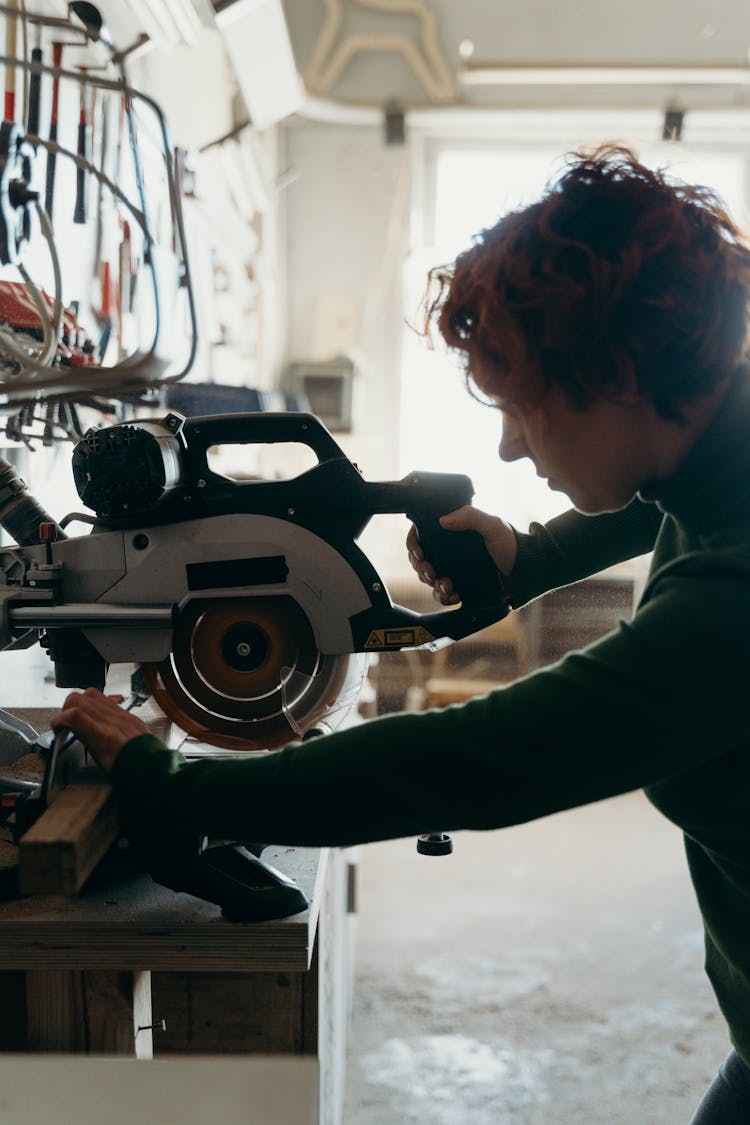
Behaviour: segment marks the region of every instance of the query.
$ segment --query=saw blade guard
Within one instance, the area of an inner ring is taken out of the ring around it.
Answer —
[[[182,730],[199,742],[236,751],[275,749],[314,731],[331,730],[341,723],[359,695],[367,669],[367,656],[361,653],[321,654],[310,621],[297,602],[287,596],[192,601],[184,608],[175,626],[173,651],[163,662],[143,666],[144,679],[160,709]]]
[[[368,654],[356,653],[342,659],[339,656],[339,675],[344,672],[338,695],[333,698],[313,717],[304,701],[317,695],[313,679],[304,673],[289,670],[289,676],[282,686],[282,710],[287,722],[298,738],[310,737],[314,734],[331,732],[341,725],[359,698],[367,675],[369,660]],[[344,662],[347,668],[341,667]]]

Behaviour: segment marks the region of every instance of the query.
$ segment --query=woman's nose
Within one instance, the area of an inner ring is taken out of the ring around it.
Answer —
[[[527,456],[528,452],[520,425],[517,419],[503,413],[502,430],[502,435],[498,450],[500,458],[507,463]]]

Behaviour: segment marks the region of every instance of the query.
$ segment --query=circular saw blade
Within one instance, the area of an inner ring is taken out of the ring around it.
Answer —
[[[350,655],[324,656],[319,653],[308,617],[288,595],[230,599],[195,599],[182,610],[175,625],[173,651],[163,663],[143,665],[144,678],[159,708],[186,733],[207,744],[235,750],[274,749],[303,734],[334,705],[347,676]]]

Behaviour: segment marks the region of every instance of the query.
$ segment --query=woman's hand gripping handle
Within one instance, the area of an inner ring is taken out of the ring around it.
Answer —
[[[445,529],[451,531],[475,531],[482,537],[487,551],[495,564],[506,589],[515,564],[517,547],[515,534],[511,526],[501,518],[484,512],[470,505],[466,505],[441,517],[439,523]],[[441,605],[452,605],[460,603],[467,592],[456,588],[452,575],[438,574],[430,559],[426,556],[424,547],[420,540],[416,527],[412,525],[407,535],[406,544],[410,563],[420,580],[433,588],[433,596]]]

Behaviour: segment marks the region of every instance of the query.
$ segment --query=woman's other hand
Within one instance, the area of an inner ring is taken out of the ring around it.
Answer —
[[[61,711],[51,717],[52,730],[68,729],[76,735],[102,768],[106,771],[110,771],[121,749],[133,738],[148,731],[146,724],[130,712],[123,709],[119,704],[122,700],[122,696],[106,696],[96,689],[89,688],[82,692],[73,692],[66,699]]]

